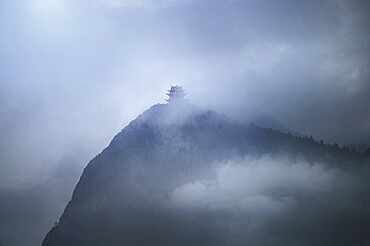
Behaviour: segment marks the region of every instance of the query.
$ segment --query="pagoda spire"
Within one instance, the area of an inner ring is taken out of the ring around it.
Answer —
[[[186,94],[186,92],[187,91],[183,90],[182,86],[174,85],[176,86],[171,86],[170,90],[166,90],[169,92],[165,94],[169,96],[169,98],[165,100],[169,103],[181,102],[185,102],[185,100],[184,98]]]

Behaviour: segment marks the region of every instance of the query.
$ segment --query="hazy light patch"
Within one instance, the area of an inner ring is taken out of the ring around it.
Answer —
[[[192,0],[98,0],[93,4],[96,6],[100,6],[111,9],[122,8],[141,8],[151,10],[170,7],[179,4],[185,4],[191,1]]]
[[[65,10],[65,1],[63,0],[38,0],[35,2],[37,10],[44,13],[55,14],[55,12],[61,12]]]

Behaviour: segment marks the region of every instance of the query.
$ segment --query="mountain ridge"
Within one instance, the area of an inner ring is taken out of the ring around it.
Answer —
[[[212,168],[215,162],[220,162],[233,158],[241,158],[247,155],[260,156],[265,154],[284,155],[293,159],[301,156],[310,163],[321,162],[346,168],[345,163],[363,161],[367,156],[347,149],[318,142],[311,138],[294,136],[290,134],[253,125],[245,126],[209,110],[202,110],[192,104],[185,103],[181,104],[156,104],[132,121],[116,135],[105,149],[91,160],[85,169],[58,224],[51,229],[43,241],[43,246],[56,245],[150,245],[154,244],[167,245],[175,244],[182,245],[205,245],[220,242],[220,237],[216,241],[211,237],[213,230],[211,224],[194,226],[194,230],[177,232],[171,225],[178,223],[180,228],[192,227],[186,219],[182,219],[175,223],[177,217],[171,209],[166,208],[162,205],[171,199],[171,194],[177,187],[203,179],[209,179],[215,176]],[[209,236],[205,235],[200,238],[194,238],[193,234],[198,230],[209,231]],[[178,236],[172,238],[162,231],[170,231]],[[355,165],[347,168],[356,168]],[[138,208],[137,204],[143,207]]]

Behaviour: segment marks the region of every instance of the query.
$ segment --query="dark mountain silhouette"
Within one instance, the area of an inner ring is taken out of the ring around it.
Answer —
[[[302,136],[304,135],[287,127],[281,122],[275,118],[269,115],[265,114],[258,114],[260,115],[256,115],[253,119],[253,122],[257,125],[264,128],[270,128],[281,131],[283,133],[290,133],[296,136]]]
[[[367,155],[334,145],[327,145],[310,137],[299,137],[275,130],[263,128],[253,124],[246,126],[233,121],[212,111],[205,111],[186,103],[155,105],[141,115],[116,135],[108,146],[87,165],[59,222],[49,231],[43,242],[42,246],[69,245],[217,245],[221,244],[228,245],[228,240],[218,233],[219,229],[214,226],[214,215],[205,213],[199,214],[189,214],[172,208],[166,205],[174,188],[203,179],[210,179],[215,175],[212,168],[214,163],[247,155],[258,157],[267,154],[275,156],[281,155],[294,159],[300,156],[310,163],[320,162],[345,169],[356,169],[358,165],[368,159]],[[361,231],[355,237],[365,237]],[[333,241],[324,241],[330,244]]]

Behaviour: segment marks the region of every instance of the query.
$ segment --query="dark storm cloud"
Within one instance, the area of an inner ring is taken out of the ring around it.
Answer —
[[[1,1],[0,6],[0,121],[0,188],[3,202],[16,201],[9,194],[34,194],[39,186],[49,186],[57,178],[69,183],[58,188],[54,195],[36,196],[32,211],[27,207],[8,207],[0,212],[5,215],[9,210],[29,212],[51,209],[47,222],[42,218],[32,228],[39,242],[48,228],[59,216],[71,193],[72,188],[87,161],[106,146],[113,135],[137,115],[154,103],[163,102],[165,90],[173,83],[181,83],[188,92],[190,101],[201,106],[210,107],[244,121],[253,120],[256,115],[269,115],[284,123],[286,127],[330,141],[345,142],[369,142],[370,126],[369,98],[370,93],[369,72],[370,61],[369,6],[368,1],[221,1],[165,0],[161,1],[141,0],[136,1],[114,0],[76,1],[65,0],[35,0],[31,1]],[[18,223],[1,222],[0,240],[6,233],[31,220],[28,216],[19,216]],[[56,206],[43,206],[51,197]],[[15,245],[12,239],[8,238],[5,245]]]

